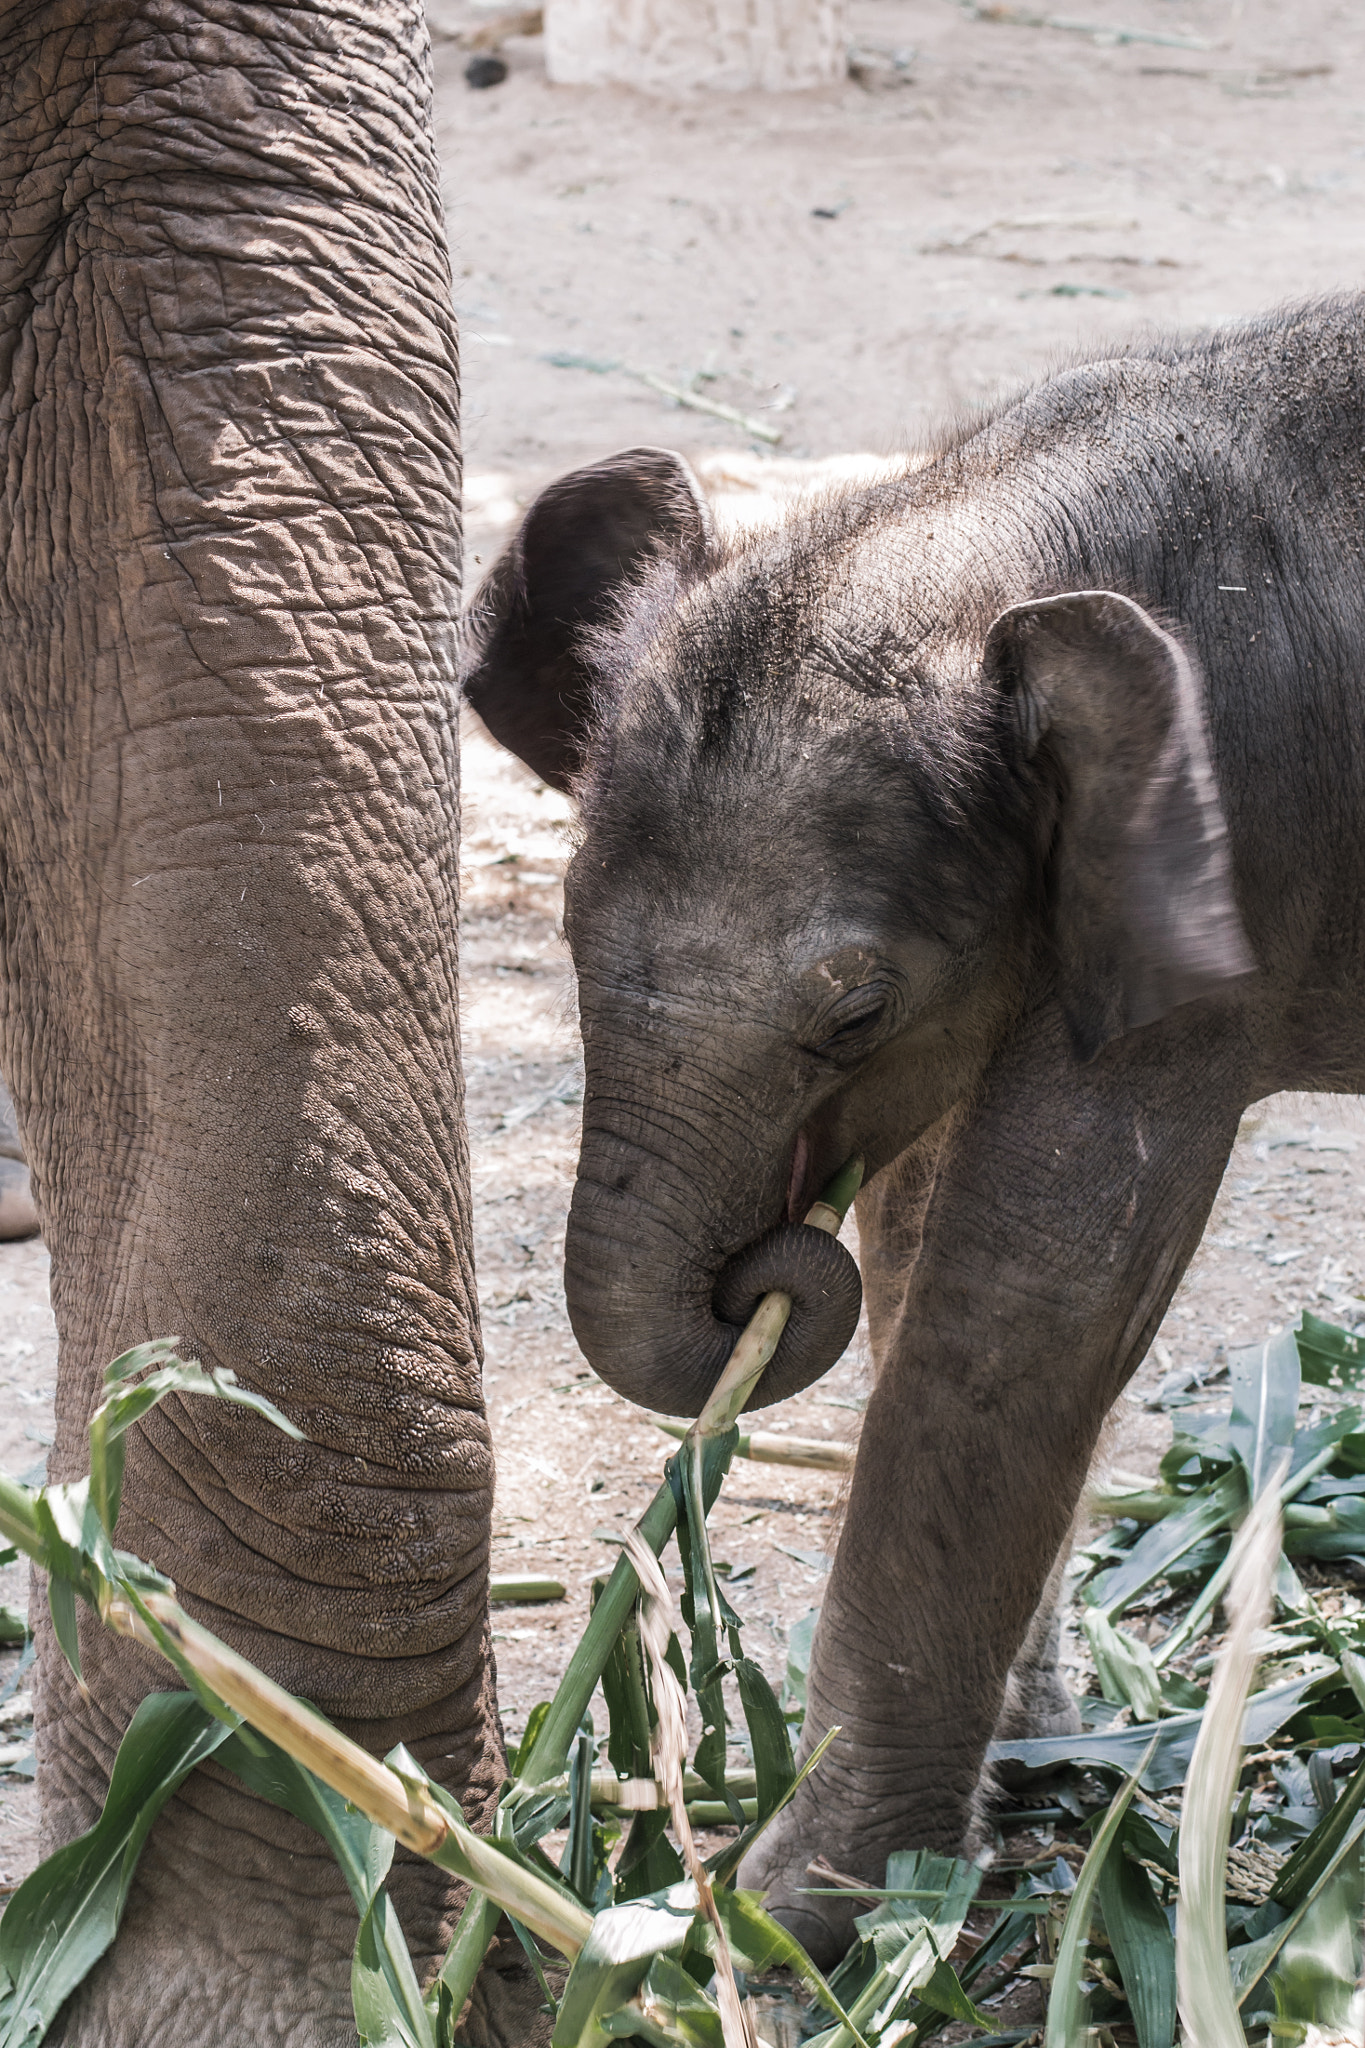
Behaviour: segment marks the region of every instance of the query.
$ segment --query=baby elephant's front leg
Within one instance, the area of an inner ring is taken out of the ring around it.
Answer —
[[[1054,1617],[1039,1614],[1077,1506],[1106,1411],[1143,1355],[1204,1227],[1245,1101],[1240,1075],[1199,1037],[1198,1015],[1187,1011],[1077,1067],[1058,1022],[1042,1016],[997,1065],[982,1103],[950,1134],[940,1157],[915,1268],[882,1343],[840,1544],[813,1647],[804,1748],[838,1726],[829,1755],[746,1863],[742,1881],[770,1888],[770,1903],[824,1962],[847,1945],[852,1909],[804,1895],[812,1855],[879,1885],[889,1852],[921,1846],[956,1852],[969,1842],[987,1745],[1003,1713],[1067,1717],[1051,1639]]]

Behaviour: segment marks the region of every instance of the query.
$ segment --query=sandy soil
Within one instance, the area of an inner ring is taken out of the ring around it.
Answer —
[[[1219,321],[1252,313],[1279,298],[1358,283],[1365,120],[1365,15],[1315,0],[1291,8],[1250,0],[1086,0],[1084,19],[1210,45],[1196,50],[1149,41],[1099,47],[1092,38],[973,19],[950,0],[853,0],[857,40],[914,53],[903,84],[872,92],[855,85],[787,97],[715,96],[672,107],[622,91],[550,88],[536,40],[508,43],[509,81],[481,94],[462,85],[463,51],[437,42],[437,114],[466,359],[465,434],[472,552],[486,556],[515,500],[557,470],[636,441],[670,442],[693,454],[746,446],[732,426],[679,410],[611,364],[647,370],[746,412],[782,434],[782,456],[893,451],[919,439],[937,416],[988,400],[1078,347],[1096,352],[1142,325]],[[438,33],[478,15],[458,0],[438,0]]]
[[[559,470],[636,441],[678,445],[739,511],[788,476],[782,464],[914,446],[936,415],[986,400],[1077,347],[1099,350],[1143,322],[1186,323],[1242,316],[1281,297],[1358,281],[1365,142],[1365,18],[1343,7],[1190,0],[1088,0],[1087,19],[1210,44],[1120,43],[974,20],[946,0],[857,0],[857,39],[915,53],[896,86],[660,105],[624,94],[549,88],[535,41],[510,44],[507,84],[473,94],[451,33],[477,12],[439,0],[436,110],[465,340],[470,575],[475,580],[536,488]],[[579,1116],[572,982],[558,928],[570,809],[471,726],[465,749],[464,1022],[487,1393],[500,1458],[494,1570],[552,1572],[568,1588],[562,1605],[502,1610],[496,1635],[501,1697],[509,1734],[552,1687],[586,1618],[590,1584],[657,1483],[666,1444],[649,1423],[592,1379],[566,1325],[559,1271]],[[1111,1435],[1110,1462],[1149,1471],[1169,1435],[1169,1418],[1142,1405],[1162,1377],[1281,1326],[1305,1303],[1341,1320],[1365,1318],[1364,1124],[1351,1103],[1281,1098],[1249,1118],[1204,1243]],[[738,1467],[715,1514],[717,1554],[732,1565],[751,1652],[777,1675],[790,1625],[818,1601],[841,1485],[825,1474]],[[26,1476],[51,1430],[55,1353],[41,1245],[0,1246],[0,1467]],[[821,1385],[770,1414],[769,1428],[850,1439],[870,1367],[862,1337]],[[12,1883],[34,1858],[32,1786],[0,1777],[0,1869]],[[647,369],[781,432],[777,449],[720,420],[673,406],[611,363]],[[23,1573],[0,1573],[0,1599],[23,1602]]]

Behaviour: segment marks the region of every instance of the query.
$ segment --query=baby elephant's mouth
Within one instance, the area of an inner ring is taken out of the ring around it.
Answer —
[[[803,1217],[813,1198],[808,1189],[811,1164],[811,1145],[804,1129],[797,1133],[790,1172],[786,1209],[787,1221],[795,1223]]]

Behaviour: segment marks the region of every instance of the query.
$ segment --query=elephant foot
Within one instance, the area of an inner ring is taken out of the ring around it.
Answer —
[[[1082,1726],[1078,1705],[1057,1666],[1055,1639],[1048,1660],[1032,1664],[1022,1655],[1012,1669],[993,1739],[998,1742],[1059,1737],[1079,1733]],[[1027,1767],[997,1761],[986,1774],[978,1799],[978,1810],[988,1814],[996,1791],[1012,1795],[1024,1790],[1040,1775]]]
[[[764,1833],[741,1865],[737,1881],[741,1887],[766,1893],[765,1907],[797,1937],[820,1970],[829,1971],[845,1954],[856,1937],[855,1917],[870,1910],[873,1902],[857,1896],[811,1896],[811,1890],[829,1882],[808,1869],[817,1856],[839,1871],[878,1887],[884,1883],[887,1854],[913,1844],[908,1840],[877,1841],[873,1828],[859,1829],[857,1809],[846,1804],[841,1811],[822,1810],[812,1794],[813,1780],[808,1780],[792,1802]]]
[[[993,1739],[998,1741],[1051,1738],[1080,1732],[1082,1725],[1078,1704],[1055,1666],[1051,1671],[1031,1673],[1031,1685],[1015,1685],[1017,1673],[1013,1673]]]
[[[39,1231],[39,1218],[32,1198],[28,1168],[20,1162],[7,1157],[0,1157],[0,1241],[26,1239]]]
[[[542,1991],[519,1943],[510,1932],[502,1932],[489,1949],[456,2035],[463,2048],[548,2048],[553,2018],[545,2011]],[[552,1969],[546,1973],[557,1998],[564,1987]]]

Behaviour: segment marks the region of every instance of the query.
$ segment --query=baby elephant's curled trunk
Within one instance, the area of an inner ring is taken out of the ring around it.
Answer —
[[[755,1393],[755,1405],[768,1405],[806,1387],[838,1359],[853,1337],[861,1310],[862,1292],[858,1266],[848,1251],[830,1233],[801,1223],[783,1224],[732,1258],[720,1272],[713,1294],[713,1309],[720,1322],[741,1330],[766,1293],[779,1290],[791,1296],[793,1310]]]
[[[765,1406],[795,1393],[823,1375],[846,1347],[856,1328],[861,1305],[861,1283],[856,1262],[828,1232],[802,1223],[784,1223],[734,1253],[717,1269],[706,1259],[681,1253],[701,1234],[683,1215],[667,1230],[641,1204],[636,1190],[621,1187],[621,1166],[609,1157],[600,1175],[578,1177],[564,1249],[566,1296],[574,1334],[585,1356],[602,1379],[631,1401],[675,1415],[699,1415],[753,1310],[768,1291],[785,1292],[794,1306],[773,1358],[754,1389],[749,1406]]]

